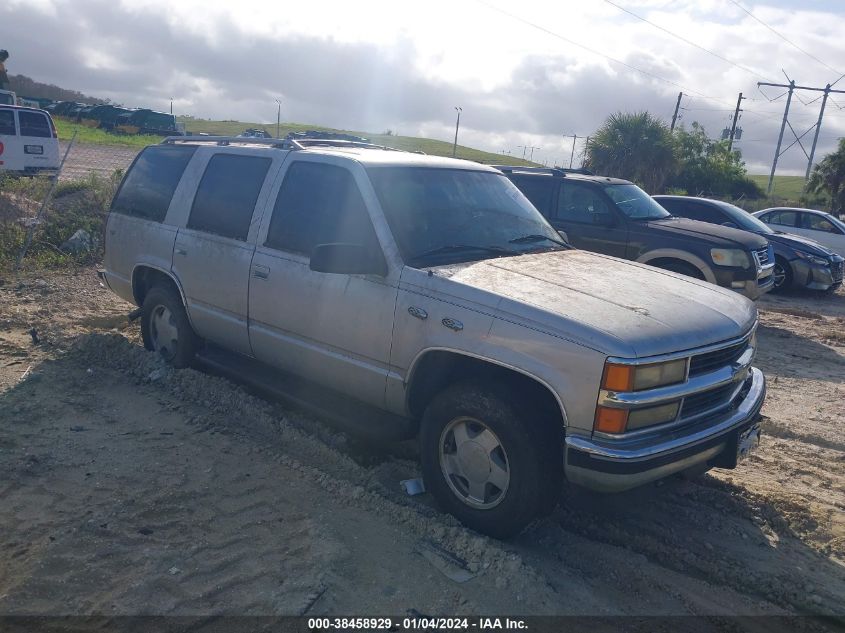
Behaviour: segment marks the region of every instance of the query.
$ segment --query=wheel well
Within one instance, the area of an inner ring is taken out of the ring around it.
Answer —
[[[416,364],[408,388],[408,407],[413,418],[419,419],[430,401],[441,391],[453,383],[465,380],[494,383],[498,386],[503,386],[523,402],[529,403],[533,411],[538,417],[554,426],[562,439],[564,428],[563,415],[558,401],[550,389],[535,379],[511,369],[494,364],[490,362],[456,353],[443,351],[433,351],[425,354]]]
[[[694,265],[686,261],[680,259],[668,257],[661,257],[645,262],[649,265],[674,272],[678,272],[698,279],[705,280],[704,274]]]
[[[133,296],[136,304],[142,306],[147,293],[152,287],[159,285],[172,288],[175,292],[181,296],[179,289],[172,277],[157,269],[145,266],[139,266],[134,270],[132,281]]]

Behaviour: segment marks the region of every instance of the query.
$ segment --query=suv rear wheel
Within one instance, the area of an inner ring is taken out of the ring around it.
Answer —
[[[191,327],[180,297],[173,289],[161,286],[154,286],[147,294],[143,302],[141,322],[142,339],[146,348],[159,354],[169,363],[178,368],[190,366],[198,345],[198,338]]]
[[[543,421],[530,413],[530,408],[519,405],[515,398],[507,396],[507,389],[464,383],[448,388],[433,399],[423,415],[421,434],[421,461],[426,488],[433,494],[442,507],[470,528],[497,538],[507,538],[518,533],[539,514],[554,507],[560,489],[553,484],[561,479],[554,473],[553,446],[543,429]]]

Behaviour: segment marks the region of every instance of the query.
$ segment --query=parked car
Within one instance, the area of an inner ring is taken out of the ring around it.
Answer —
[[[16,93],[8,90],[0,90],[0,105],[17,105],[17,98]]]
[[[845,257],[845,222],[826,212],[811,209],[778,207],[766,209],[757,212],[753,215],[763,222],[785,231],[810,238],[825,246],[841,256]]]
[[[807,238],[775,230],[737,206],[721,201],[695,197],[656,195],[654,199],[669,212],[676,216],[742,229],[765,237],[774,249],[775,260],[773,292],[791,288],[803,288],[826,291],[834,290],[841,285],[843,276],[843,258],[816,242]]]
[[[243,131],[238,137],[253,138],[266,138],[264,139],[274,138],[266,130],[255,128],[250,128]]]
[[[564,232],[569,242],[579,248],[648,264],[733,289],[754,300],[773,287],[774,256],[771,247],[763,237],[735,229],[674,217],[638,187],[629,181],[590,174],[581,170],[569,170],[498,166],[557,229]]]
[[[116,119],[114,127],[117,131],[129,134],[141,134],[170,135],[181,134],[176,122],[174,115],[147,109],[139,109],[120,114]]]
[[[282,149],[276,140],[184,136],[142,150],[129,169],[115,197],[107,223],[103,279],[116,294],[140,306],[143,344],[179,368],[196,358],[242,378],[274,372],[266,383],[302,404],[335,414],[381,437],[407,437],[418,433],[425,486],[443,507],[472,528],[502,538],[513,534],[555,504],[562,478],[595,490],[620,492],[675,473],[733,466],[759,440],[758,414],[766,393],[763,374],[751,365],[756,349],[757,312],[752,301],[706,282],[569,247],[524,196],[497,170],[473,162],[355,146],[297,139],[296,149]]]
[[[81,114],[80,121],[83,125],[96,128],[98,127],[105,130],[109,130],[113,129],[117,120],[120,115],[133,112],[130,109],[109,104],[104,104],[95,106],[86,112]]]
[[[60,101],[48,107],[48,111],[54,115],[59,116],[68,116],[70,111],[75,108],[80,108],[85,106],[85,104],[69,101]]]
[[[1,105],[0,110],[0,173],[9,173],[17,175],[34,175],[42,173],[53,174],[59,169],[59,149],[56,129],[49,114],[45,110],[15,106]]]

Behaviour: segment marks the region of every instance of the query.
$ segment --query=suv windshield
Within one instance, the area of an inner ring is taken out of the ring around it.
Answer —
[[[531,251],[566,248],[557,233],[513,184],[501,174],[469,170],[417,167],[377,167],[367,169],[389,225],[406,262],[417,267],[520,254]]]
[[[616,185],[605,185],[604,190],[613,201],[619,210],[632,220],[653,220],[671,217],[669,213],[647,194],[637,186],[632,184],[620,184]]]

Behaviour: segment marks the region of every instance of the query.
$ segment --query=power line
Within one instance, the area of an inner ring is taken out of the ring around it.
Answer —
[[[684,37],[629,10],[610,0],[603,0],[607,3],[639,20],[648,24],[687,44],[711,55],[743,71],[765,80],[768,79],[751,68],[735,62]]]
[[[627,63],[571,39],[501,8],[494,6],[483,0],[476,0],[482,5],[489,9],[497,12],[556,38],[620,65],[644,75],[680,89],[686,93],[691,93],[701,98],[708,99],[724,103],[729,103],[720,99],[708,96],[704,94],[686,87],[676,82],[651,72]]]
[[[729,0],[735,5],[756,21],[762,25],[783,40],[805,55],[838,75],[843,75],[844,73],[832,67],[815,56],[802,48],[783,35],[765,22],[760,19],[736,0]]]

